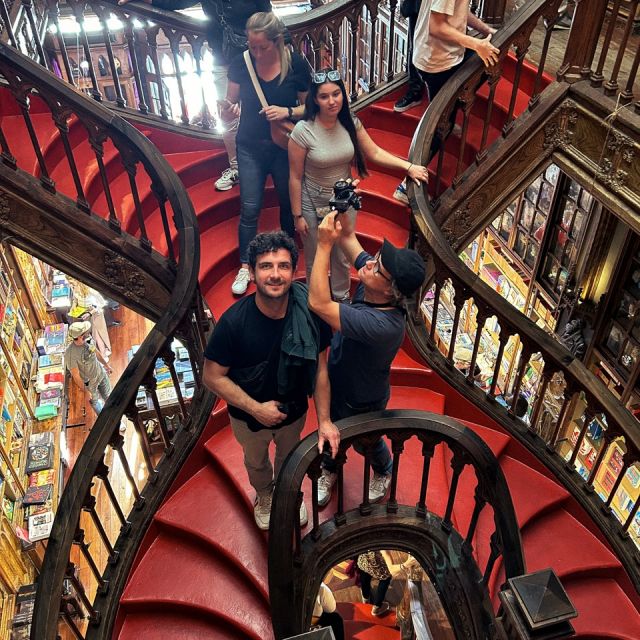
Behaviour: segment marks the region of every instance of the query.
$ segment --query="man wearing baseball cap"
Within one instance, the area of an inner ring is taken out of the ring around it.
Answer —
[[[87,386],[90,394],[90,402],[96,414],[100,413],[111,391],[111,386],[108,374],[113,372],[91,339],[91,323],[86,321],[72,323],[69,327],[68,332],[71,342],[68,346],[65,353],[65,364],[70,373],[73,380],[80,390],[84,390]]]
[[[328,366],[331,389],[331,421],[386,408],[390,393],[390,366],[403,341],[405,328],[404,302],[407,297],[413,296],[423,283],[426,271],[423,260],[415,251],[396,247],[385,239],[379,252],[374,257],[363,250],[347,217],[334,212],[327,215],[318,228],[318,244],[309,285],[309,307],[334,329]],[[340,246],[357,271],[360,282],[350,305],[334,302],[331,298],[328,274],[331,249],[336,242],[340,242]],[[392,459],[386,443],[381,437],[375,446],[371,462],[374,473],[369,485],[369,498],[372,503],[384,498],[391,481]],[[322,474],[318,482],[318,502],[321,506],[328,503],[336,476],[336,462],[325,455]]]

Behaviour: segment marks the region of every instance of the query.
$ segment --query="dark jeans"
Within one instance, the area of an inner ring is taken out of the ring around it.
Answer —
[[[379,580],[377,588],[375,591],[375,597],[372,593],[372,589],[371,585],[372,579],[371,575],[359,569],[361,589],[363,597],[374,606],[380,606],[384,600],[391,581],[391,577],[383,580]]]
[[[385,409],[389,399],[363,407],[356,408],[351,406],[345,401],[339,399],[335,394],[331,400],[331,408],[330,410],[332,422],[345,418],[373,411],[377,411]],[[376,473],[384,475],[392,472],[393,466],[393,462],[391,454],[384,440],[380,437],[374,447],[371,459],[371,466]],[[332,473],[337,472],[337,465],[335,460],[331,458],[326,452],[323,456],[323,465],[324,469]],[[363,456],[365,452],[364,449],[360,444],[355,444],[354,449]]]
[[[454,66],[447,70],[435,73],[431,73],[420,70],[417,71],[427,87],[427,92],[430,104],[438,93],[455,73],[468,59],[474,52],[466,49],[463,60],[459,64]],[[429,162],[439,151],[445,138],[441,138],[436,134],[431,147],[429,157]],[[455,121],[459,107],[457,105],[452,111],[450,117],[450,127],[447,136],[455,124]]]
[[[344,640],[345,635],[344,632],[344,621],[340,614],[336,611],[331,613],[323,612],[316,624],[320,627],[331,627],[336,640]]]
[[[239,247],[241,263],[248,263],[248,245],[257,233],[258,220],[262,206],[265,185],[267,176],[271,175],[277,192],[280,206],[280,226],[289,236],[294,237],[294,225],[289,196],[288,184],[289,178],[289,167],[287,151],[269,141],[259,141],[250,147],[240,143],[237,147],[237,153],[240,189],[241,209],[239,227]]]
[[[423,91],[423,82],[419,70],[415,68],[412,61],[413,51],[413,42],[418,14],[409,16],[408,21],[408,44],[407,51],[408,88],[407,94],[418,97],[422,95]]]

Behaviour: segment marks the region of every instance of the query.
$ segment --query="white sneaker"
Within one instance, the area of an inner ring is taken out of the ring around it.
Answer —
[[[378,502],[384,498],[391,483],[391,474],[379,474],[374,472],[374,474],[369,483],[369,501],[372,503]]]
[[[250,280],[250,276],[249,269],[242,267],[244,268],[240,268],[235,278],[231,287],[232,293],[235,295],[243,295],[246,291],[248,287]]]
[[[306,507],[304,502],[302,502],[300,508],[299,512],[299,516],[300,526],[303,527],[307,524],[308,520],[308,515]]]
[[[223,171],[220,178],[215,182],[215,189],[219,191],[224,191],[229,190],[235,186],[239,181],[239,175],[237,169],[228,168]]]
[[[269,528],[270,516],[272,500],[272,493],[257,494],[254,507],[254,518],[257,525],[260,530],[268,530]]]
[[[318,506],[324,506],[330,501],[333,486],[337,479],[337,474],[323,469],[322,474],[318,480],[317,490]]]

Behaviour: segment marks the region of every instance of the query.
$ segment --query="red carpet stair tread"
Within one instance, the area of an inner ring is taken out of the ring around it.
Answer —
[[[199,462],[190,476],[184,473],[155,517],[124,592],[113,637],[122,640],[201,640],[272,640],[267,591],[266,535],[255,528],[252,511],[253,499],[240,452],[222,411],[215,418],[220,431],[204,438],[193,455]],[[466,424],[480,435],[498,457],[512,493],[529,569],[555,567],[580,614],[574,622],[578,638],[634,640],[640,637],[640,617],[624,587],[629,584],[617,559],[579,520],[581,516],[566,491],[527,463],[532,457],[487,419],[481,418]],[[177,134],[148,129],[149,136],[181,176],[193,200],[202,233],[201,287],[216,317],[235,300],[228,289],[238,267],[237,242],[238,187],[222,194],[214,191],[213,180],[227,164],[221,145],[198,141],[186,142]],[[365,197],[357,228],[368,250],[375,250],[385,236],[398,244],[406,240],[409,226],[408,209],[391,197],[400,176],[372,166],[370,176],[362,185]],[[394,364],[390,408],[411,408],[456,415],[457,396],[437,393],[429,387],[444,388],[435,375],[402,351]],[[405,155],[425,104],[404,114],[393,113],[391,96],[360,114],[373,139],[390,151]],[[34,98],[34,126],[60,190],[75,199],[75,192],[55,129],[44,107]],[[84,163],[78,165],[88,198],[103,216],[107,211],[93,154],[73,122],[69,138]],[[350,638],[377,640],[399,637],[389,622],[393,617],[374,618],[356,604],[345,624]],[[415,504],[422,465],[421,449],[415,438],[408,442],[401,461],[398,497],[402,503]],[[2,128],[21,167],[39,176],[22,117],[14,110],[2,115]],[[429,508],[442,515],[451,482],[450,455],[438,446],[432,463],[427,498]],[[129,185],[121,164],[109,146],[104,157],[117,209],[124,207],[132,230],[136,227],[129,198]],[[453,521],[465,533],[473,506],[474,480],[468,470],[462,474]],[[490,140],[499,134],[507,113],[511,88],[508,69],[498,88],[491,124]],[[351,453],[347,465],[346,506],[356,506],[361,498],[362,457]],[[156,248],[166,250],[158,211],[151,208],[148,181],[140,181],[148,232]],[[490,513],[482,513],[474,539],[474,552],[481,564],[486,561],[488,536],[494,531]],[[468,139],[476,144],[481,138],[480,123],[485,112],[487,89],[482,87],[474,104]],[[277,227],[277,214],[271,186],[266,196],[261,228]],[[499,562],[489,583],[495,603],[502,567]],[[448,146],[444,166],[450,181],[455,161]],[[516,103],[516,113],[527,107],[528,94],[520,91]],[[530,92],[535,71],[525,66],[523,76]],[[313,429],[315,417],[311,411],[306,433]],[[308,483],[303,486],[310,507]]]

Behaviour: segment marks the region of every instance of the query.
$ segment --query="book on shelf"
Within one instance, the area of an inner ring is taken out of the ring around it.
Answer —
[[[38,368],[52,367],[50,366],[57,367],[64,365],[63,358],[63,354],[47,354],[39,356],[38,361]]]
[[[25,468],[25,472],[28,474],[33,472],[53,468],[54,447],[53,444],[44,444],[42,445],[29,446],[27,452],[27,459]]]
[[[26,491],[22,502],[24,506],[43,504],[50,500],[53,492],[53,484],[47,484],[40,486],[29,486]]]
[[[50,431],[44,431],[37,433],[32,433],[29,439],[29,446],[44,445],[52,445],[54,442],[54,433]]]
[[[49,511],[53,511],[53,503],[51,499],[50,499],[41,504],[29,505],[25,506],[25,517],[41,514]]]
[[[51,470],[44,470],[31,473],[28,477],[28,487],[37,486],[43,486],[49,484],[53,484],[55,480],[55,472],[52,468]]]
[[[29,539],[33,542],[44,539],[49,537],[53,525],[54,515],[52,511],[47,511],[47,512],[35,515],[29,516],[28,522],[29,530]]]
[[[58,324],[47,325],[44,330],[44,349],[46,354],[60,354],[65,352],[67,341],[67,325],[62,323],[56,323]]]

